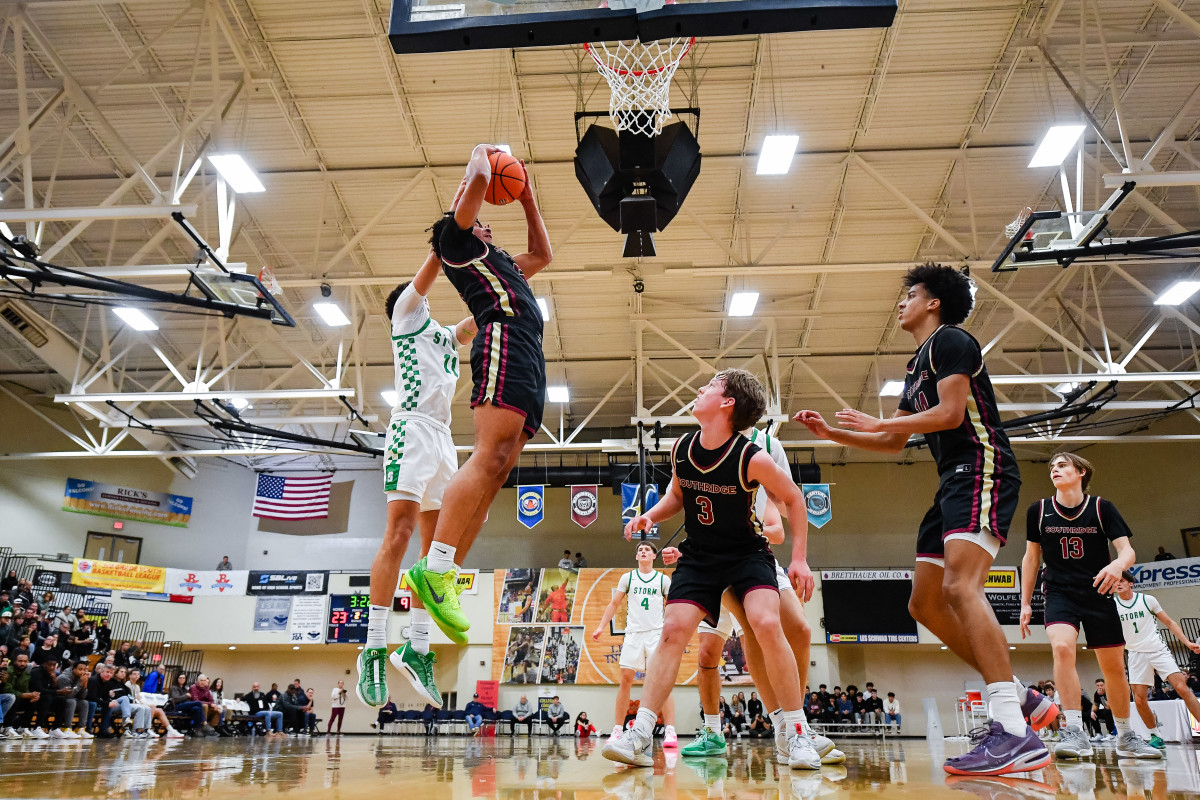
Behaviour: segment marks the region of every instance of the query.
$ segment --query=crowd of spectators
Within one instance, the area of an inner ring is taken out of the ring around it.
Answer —
[[[886,698],[882,698],[872,682],[867,682],[861,690],[853,683],[845,688],[836,685],[831,693],[825,684],[820,684],[816,690],[806,687],[805,712],[810,721],[849,728],[854,726],[879,725],[895,726],[895,731],[899,732],[901,724],[901,713],[899,703],[894,692],[888,692]]]
[[[507,723],[510,736],[516,736],[518,726],[525,726],[527,735],[532,735],[535,724],[545,725],[552,736],[573,734],[581,738],[588,738],[596,733],[596,728],[588,719],[586,712],[580,712],[572,723],[571,716],[556,694],[543,707],[531,702],[524,693],[511,710],[499,711],[482,703],[476,693],[472,698],[460,712],[436,709],[429,705],[418,715],[408,716],[399,710],[390,698],[379,711],[375,726],[382,735],[389,724],[402,721],[422,723],[425,735],[436,735],[439,731],[439,724],[457,721],[465,724],[465,732],[472,736],[481,736],[490,723],[498,733]],[[460,713],[461,717],[453,716]]]

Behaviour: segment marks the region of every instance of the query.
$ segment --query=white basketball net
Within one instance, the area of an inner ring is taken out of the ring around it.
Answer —
[[[669,96],[671,80],[681,61],[695,43],[692,37],[653,41],[645,43],[636,40],[628,42],[584,44],[584,48],[596,62],[598,69],[610,86],[610,116],[618,130],[630,130],[650,137],[661,133],[664,120],[671,117]]]

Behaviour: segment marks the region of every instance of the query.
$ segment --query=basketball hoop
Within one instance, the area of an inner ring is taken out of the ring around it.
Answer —
[[[1032,208],[1026,206],[1019,215],[1011,222],[1005,226],[1005,233],[1009,239],[1018,234],[1024,224],[1032,213]]]
[[[597,64],[598,70],[610,86],[610,117],[618,130],[627,130],[652,137],[661,133],[664,120],[671,117],[669,97],[671,81],[681,61],[695,43],[695,37],[684,38],[680,37],[643,43],[637,40],[630,42],[618,42],[613,46],[603,42],[584,44],[584,48]]]

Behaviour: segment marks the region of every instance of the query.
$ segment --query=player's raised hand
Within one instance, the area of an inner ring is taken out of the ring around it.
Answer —
[[[853,409],[844,409],[836,413],[837,422],[845,428],[866,433],[872,433],[880,431],[882,421],[877,418]]]
[[[663,549],[660,554],[663,561],[664,565],[670,565],[678,561],[681,556],[681,552],[677,547],[671,546]]]
[[[1030,635],[1030,624],[1032,617],[1032,607],[1029,605],[1022,605],[1020,615],[1020,628],[1021,638],[1023,639]]]
[[[827,438],[831,429],[820,414],[819,412],[808,410],[803,410],[794,415],[793,420],[807,427],[811,433],[822,438]]]
[[[792,560],[788,570],[788,575],[793,587],[803,602],[810,601],[814,591],[814,579],[810,569],[805,560]]]
[[[527,166],[522,159],[520,162],[526,178],[524,187],[521,193],[517,198],[518,201],[523,203],[529,201],[533,201],[534,197],[532,187],[532,183]]]
[[[652,527],[653,523],[647,515],[641,514],[631,519],[626,525],[624,529],[624,536],[627,541],[631,541],[633,534],[642,531],[648,530]]]
[[[1121,575],[1122,569],[1116,564],[1110,563],[1103,568],[1095,577],[1093,581],[1093,585],[1100,594],[1107,595],[1111,594],[1115,591],[1116,583],[1122,579]]]

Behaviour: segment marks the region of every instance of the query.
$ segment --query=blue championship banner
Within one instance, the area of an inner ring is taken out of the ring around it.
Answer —
[[[622,483],[622,520],[623,526],[635,517],[656,504],[659,498],[659,492],[656,484],[646,484],[646,491],[645,504],[639,502],[639,484]],[[638,537],[643,540],[659,540],[659,526],[655,525]]]
[[[803,484],[802,489],[809,523],[817,528],[821,528],[832,519],[832,511],[829,484]]]
[[[517,519],[525,528],[532,529],[544,519],[544,485],[518,485],[517,490]]]

